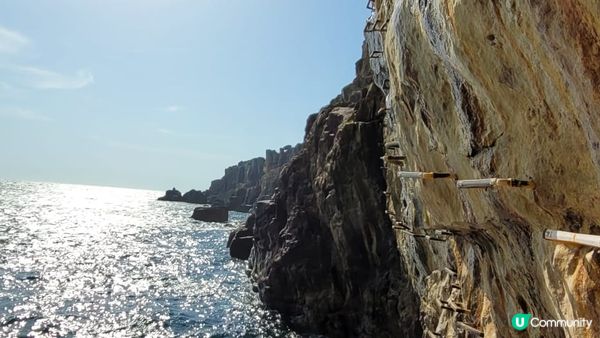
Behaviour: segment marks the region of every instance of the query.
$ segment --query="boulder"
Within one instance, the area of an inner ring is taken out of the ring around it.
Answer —
[[[252,230],[243,226],[231,232],[229,237],[228,246],[230,250],[230,254],[232,258],[236,258],[246,260],[249,258],[253,244],[253,235]]]
[[[223,207],[199,207],[195,208],[192,217],[193,219],[206,222],[228,222],[228,209]]]
[[[228,241],[227,246],[230,250],[231,257],[246,260],[249,258],[253,244],[253,230],[255,222],[255,217],[252,213],[248,218],[245,225],[238,228],[234,230],[230,233]]]
[[[182,201],[182,195],[180,191],[179,191],[175,188],[166,191],[164,196],[159,198],[158,199],[158,200],[163,201]]]
[[[192,189],[184,194],[182,197],[183,202],[198,204],[206,204],[207,202],[207,198],[203,192],[201,191],[196,190]]]

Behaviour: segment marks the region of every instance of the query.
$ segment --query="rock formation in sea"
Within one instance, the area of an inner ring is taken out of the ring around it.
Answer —
[[[210,204],[214,206],[222,206],[235,211],[248,212],[258,200],[270,198],[275,190],[276,183],[283,168],[300,149],[300,144],[293,146],[287,145],[277,150],[266,150],[265,158],[260,157],[240,162],[236,165],[226,168],[223,178],[212,181],[209,189],[205,191],[191,190],[182,195],[177,189],[167,190],[164,196],[157,199],[163,201],[172,201],[202,204]]]
[[[294,155],[300,147],[299,145],[293,147],[288,145],[280,149],[279,152],[272,150],[267,150],[265,158],[260,157],[245,161],[240,162],[236,165],[226,168],[223,178],[212,181],[209,189],[204,192],[210,204],[225,206],[232,210],[247,212],[257,200],[264,198],[268,198],[274,193],[274,185],[278,178],[282,168]]]
[[[223,223],[228,221],[228,208],[224,207],[214,206],[209,207],[198,207],[194,209],[193,213],[192,218],[199,221],[210,222],[219,222]]]
[[[600,86],[600,7],[594,1],[466,1],[378,0],[368,2],[375,8],[365,30],[364,58],[357,64],[357,79],[326,107],[308,119],[304,145],[282,172],[274,198],[255,213],[254,242],[249,262],[262,302],[282,313],[285,320],[297,329],[340,337],[493,336],[510,336],[517,333],[511,326],[511,317],[517,313],[530,313],[542,319],[600,319],[600,256],[593,248],[553,243],[542,238],[545,228],[600,235]],[[555,337],[571,336],[600,337],[599,322],[588,328],[529,328],[520,335]],[[455,179],[518,178],[535,186],[493,186],[486,189],[458,189]],[[451,175],[423,175],[423,180],[405,172],[447,173]],[[379,112],[385,113],[382,126]]]
[[[159,201],[181,201],[182,199],[182,195],[180,191],[175,188],[170,189],[172,190],[168,190],[166,191],[164,196],[158,198]]]
[[[207,203],[207,198],[203,192],[199,190],[195,190],[193,189],[183,194],[182,199],[183,201],[188,203],[203,204]]]
[[[207,199],[203,192],[193,189],[189,191],[182,195],[180,191],[175,188],[166,191],[164,196],[157,199],[161,201],[166,201],[183,202],[197,204],[203,204],[207,203]]]

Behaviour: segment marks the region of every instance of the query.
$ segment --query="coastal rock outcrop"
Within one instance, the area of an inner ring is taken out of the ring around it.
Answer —
[[[199,221],[210,222],[228,222],[228,209],[224,207],[196,207],[193,212],[192,218]]]
[[[266,152],[264,168],[263,172],[264,172],[260,182],[261,192],[258,200],[265,200],[270,199],[274,192],[279,181],[279,177],[283,168],[298,152],[301,146],[300,144],[293,147],[288,145],[279,149],[279,151],[273,150],[267,150]]]
[[[183,193],[182,200],[183,201],[188,203],[201,204],[206,204],[207,202],[207,198],[203,192],[201,191],[192,189],[184,194]]]
[[[256,201],[260,193],[260,180],[263,174],[264,163],[265,159],[260,157],[245,161],[241,161],[236,165],[226,168],[223,178],[212,181],[209,189],[205,191],[209,204],[216,205],[225,206],[232,210],[243,211],[248,211],[254,201]]]
[[[365,29],[366,51],[358,66],[358,78],[329,105],[308,119],[304,146],[283,171],[274,198],[256,218],[250,265],[262,301],[281,312],[285,320],[297,329],[335,336],[391,337],[396,336],[514,336],[510,318],[517,313],[528,313],[543,319],[600,319],[600,270],[594,249],[544,241],[543,232],[545,228],[600,235],[600,90],[600,8],[595,1],[468,1],[377,0],[368,2],[375,9]],[[514,187],[459,190],[454,179],[513,177],[535,182],[535,189]],[[530,328],[519,335],[554,337],[600,337],[599,322],[588,328]],[[413,179],[399,172],[449,172],[448,179]],[[382,176],[380,156],[387,152]],[[385,129],[377,121],[383,111]]]
[[[288,145],[280,149],[279,152],[272,150],[267,150],[265,158],[260,157],[245,161],[240,162],[236,165],[225,169],[225,174],[221,179],[215,180],[211,183],[210,188],[204,192],[210,204],[228,207],[231,210],[246,212],[250,209],[257,200],[264,198],[268,198],[272,195],[282,169],[296,153],[300,146],[298,145],[294,147]]]
[[[157,199],[161,201],[166,201],[183,202],[195,204],[207,204],[207,199],[202,191],[195,190],[191,190],[182,195],[181,192],[174,188],[166,191],[163,197]]]
[[[214,206],[225,207],[231,210],[242,212],[248,212],[258,200],[269,199],[273,194],[281,172],[283,168],[293,157],[302,146],[299,144],[295,146],[286,145],[278,150],[267,150],[265,158],[260,157],[240,162],[236,165],[226,168],[223,178],[212,181],[210,187],[205,191],[191,190],[184,194],[175,189],[166,191],[165,196],[157,198],[162,201],[173,201],[200,204],[210,204]]]
[[[182,199],[182,195],[180,191],[179,191],[175,188],[166,191],[164,196],[158,198],[159,201],[181,201]]]
[[[379,158],[382,154],[383,126],[377,113],[383,102],[381,91],[373,85],[369,66],[366,58],[357,63],[357,79],[326,107],[308,119],[304,144],[299,152],[283,170],[274,198],[257,206],[253,235],[255,241],[250,260],[253,278],[257,284],[260,298],[270,307],[278,310],[293,327],[302,331],[324,333],[333,337],[366,336],[390,337],[395,336],[418,336],[421,331],[418,321],[418,303],[397,250],[392,227],[384,212],[384,197],[385,183]]]

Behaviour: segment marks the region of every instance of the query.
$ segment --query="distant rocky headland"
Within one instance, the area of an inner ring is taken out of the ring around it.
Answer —
[[[157,200],[204,204],[209,204],[215,207],[223,207],[233,211],[248,212],[258,200],[270,198],[274,191],[282,169],[300,149],[300,144],[295,146],[287,145],[277,150],[267,150],[265,157],[259,157],[244,161],[225,169],[224,176],[211,182],[210,188],[204,191],[196,190],[191,190],[183,194],[175,188],[166,191],[164,195]]]

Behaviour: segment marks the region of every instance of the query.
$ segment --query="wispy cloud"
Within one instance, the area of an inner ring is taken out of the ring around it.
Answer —
[[[0,117],[18,119],[32,121],[51,121],[52,119],[47,116],[27,109],[17,108],[0,108]]]
[[[176,112],[181,111],[185,109],[183,106],[176,105],[172,105],[167,107],[164,109],[168,112]]]
[[[22,82],[23,85],[36,89],[80,89],[94,83],[94,77],[92,73],[86,70],[79,70],[73,75],[62,74],[60,73],[44,69],[28,66],[3,66],[4,69],[16,75],[18,81]]]
[[[88,86],[94,82],[94,76],[90,71],[84,70],[80,70],[73,74],[66,74],[50,70],[27,65],[20,65],[2,64],[0,67],[1,72],[0,74],[4,79],[9,78],[15,85],[36,89],[79,89]],[[0,54],[18,54],[26,47],[31,44],[31,40],[26,36],[16,31],[0,26]],[[9,85],[7,82],[3,84]]]
[[[30,44],[30,39],[20,33],[16,31],[10,30],[4,27],[0,26],[0,53],[8,53],[12,54],[17,53]]]

